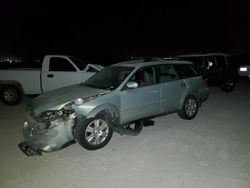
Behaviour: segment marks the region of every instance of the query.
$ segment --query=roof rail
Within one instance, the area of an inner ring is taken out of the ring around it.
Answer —
[[[177,57],[165,57],[161,59],[168,60],[181,60],[181,58]]]
[[[179,60],[182,58],[176,57],[130,57],[129,60],[142,60],[143,62],[147,62],[161,60]]]

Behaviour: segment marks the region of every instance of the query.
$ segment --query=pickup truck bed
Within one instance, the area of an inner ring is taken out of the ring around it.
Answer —
[[[2,78],[3,77],[6,79],[1,83],[16,84],[21,84],[23,92],[29,94],[40,94],[41,92],[41,85],[36,83],[40,83],[41,75],[41,69],[21,69],[15,70],[12,69],[8,70],[0,70],[0,74]]]

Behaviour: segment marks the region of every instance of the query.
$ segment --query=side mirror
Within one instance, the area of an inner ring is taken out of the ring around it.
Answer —
[[[134,81],[130,81],[128,82],[127,82],[126,86],[131,89],[138,88],[138,83]]]

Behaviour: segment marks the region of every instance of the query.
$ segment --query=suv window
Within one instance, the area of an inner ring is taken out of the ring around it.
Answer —
[[[177,74],[175,70],[172,65],[160,65],[156,67],[158,78],[157,76],[157,81],[160,83],[168,82],[170,81],[177,80],[178,78]]]
[[[76,70],[73,66],[67,59],[58,57],[52,57],[51,59],[50,57],[49,71],[61,71],[72,72],[76,72]]]
[[[216,66],[217,69],[226,70],[227,64],[226,66],[226,61],[224,56],[215,56],[217,63],[217,68]]]
[[[189,64],[177,64],[173,65],[175,66],[179,74],[182,79],[184,78],[188,78],[193,77],[200,75],[198,71],[195,69],[193,65]]]
[[[139,87],[151,85],[155,84],[155,80],[153,68],[151,67],[140,68],[131,78],[130,81],[136,81],[138,83]]]
[[[216,60],[214,56],[206,56],[205,59],[205,68],[208,69],[215,69],[218,65]]]

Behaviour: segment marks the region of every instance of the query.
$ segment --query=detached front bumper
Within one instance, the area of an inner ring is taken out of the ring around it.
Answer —
[[[29,156],[42,155],[42,153],[39,149],[34,146],[29,145],[27,142],[23,142],[19,144],[18,145],[19,149],[26,155]]]
[[[72,132],[72,129],[74,125],[74,121],[70,118],[69,120],[61,122],[60,124],[52,128],[48,128],[47,130],[42,133],[39,134],[35,133],[36,125],[34,122],[27,120],[25,121],[23,131],[23,135],[25,142],[20,143],[18,146],[20,150],[24,153],[29,156],[37,155],[41,155],[43,151],[44,152],[50,152],[59,150],[63,148],[71,143],[73,143],[74,139]]]

